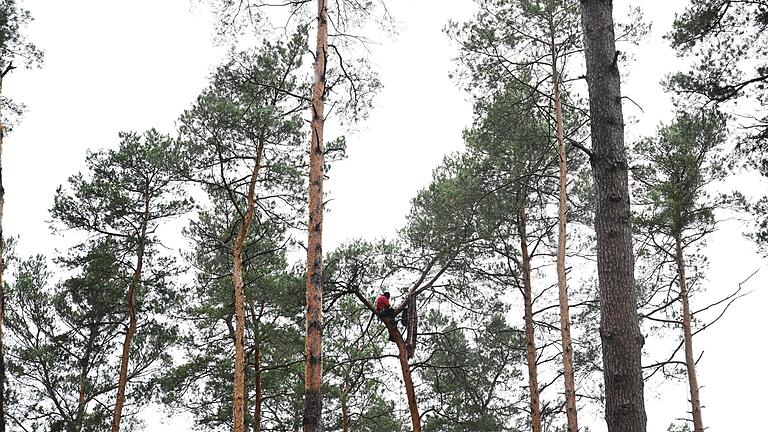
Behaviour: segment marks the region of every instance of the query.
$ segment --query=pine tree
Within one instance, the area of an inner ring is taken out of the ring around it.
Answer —
[[[469,88],[481,97],[486,93],[499,92],[505,83],[514,82],[528,89],[529,97],[541,104],[535,107],[547,116],[547,121],[551,126],[549,139],[541,144],[554,147],[559,164],[557,273],[559,296],[563,372],[568,430],[574,432],[578,430],[569,304],[565,266],[568,200],[567,192],[568,178],[568,157],[566,137],[575,143],[582,124],[572,121],[574,127],[566,131],[564,114],[575,113],[563,84],[570,79],[567,66],[581,49],[581,30],[579,24],[577,1],[556,1],[480,0],[480,10],[473,20],[460,26],[454,23],[448,32],[460,42]],[[540,429],[538,420],[533,420],[534,430]],[[482,90],[476,90],[479,83]]]
[[[300,96],[309,101],[310,117],[310,136],[308,190],[309,219],[308,223],[306,291],[307,311],[306,334],[305,395],[303,424],[305,432],[319,431],[322,426],[322,302],[322,261],[323,257],[322,237],[324,202],[323,185],[326,154],[330,153],[332,149],[324,136],[325,104],[327,98],[333,98],[344,118],[354,122],[367,115],[371,97],[379,87],[379,83],[364,58],[359,57],[349,45],[366,44],[365,39],[356,35],[357,30],[368,22],[377,20],[377,9],[383,9],[384,22],[390,18],[382,2],[347,0],[332,3],[330,9],[327,0],[290,2],[280,5],[287,10],[288,21],[283,24],[287,28],[305,30],[308,26],[302,23],[295,26],[292,18],[306,14],[313,17],[316,27],[314,49],[313,80],[309,97]],[[214,0],[220,20],[219,27],[223,34],[235,34],[245,26],[252,26],[260,32],[263,23],[269,20],[262,8],[274,6],[259,1],[243,0],[236,1]],[[238,424],[235,428],[235,432],[242,432]]]
[[[605,386],[605,405],[606,421],[609,432],[645,432],[646,426],[641,358],[644,339],[640,331],[634,279],[634,259],[630,218],[630,202],[626,150],[624,144],[624,121],[622,111],[621,85],[615,40],[612,2],[604,0],[581,0],[581,6],[590,112],[592,147],[592,162],[595,196],[595,230],[597,238],[597,256],[601,319],[600,330],[603,352],[603,370]]]
[[[123,344],[112,426],[113,432],[119,432],[128,381],[133,339],[139,329],[138,320],[137,296],[147,288],[147,274],[153,272],[151,259],[158,242],[154,234],[162,223],[189,210],[190,201],[181,195],[177,184],[168,168],[173,162],[174,153],[170,152],[171,139],[151,129],[142,135],[121,132],[119,149],[90,153],[86,159],[86,172],[70,177],[67,188],[59,187],[51,213],[55,221],[68,228],[77,230],[100,238],[112,240],[117,253],[125,255],[126,265],[130,270],[125,293],[128,323]]]
[[[224,193],[212,194],[210,207],[201,211],[185,232],[194,247],[187,257],[196,270],[195,281],[180,321],[184,323],[180,347],[184,354],[183,359],[164,375],[162,400],[169,408],[189,411],[197,425],[222,429],[232,425],[232,398],[235,321],[231,257],[239,216]],[[244,425],[253,430],[290,429],[294,415],[294,399],[301,396],[302,360],[302,281],[288,269],[286,244],[290,243],[286,232],[290,226],[281,218],[272,218],[260,211],[256,215],[243,248],[243,289],[245,304],[244,356],[247,362],[244,372]],[[259,199],[260,205],[269,205],[265,200]]]
[[[7,381],[6,373],[3,326],[5,311],[5,287],[3,282],[5,238],[3,220],[3,215],[5,200],[5,191],[2,174],[2,156],[5,137],[13,121],[13,117],[20,115],[23,108],[4,95],[3,91],[6,78],[11,71],[17,68],[16,62],[28,68],[41,64],[43,58],[42,53],[37,47],[28,41],[22,31],[27,24],[32,19],[29,12],[18,7],[15,0],[4,0],[0,5],[0,432],[6,432],[6,392],[5,385]]]
[[[692,69],[673,75],[668,86],[682,97],[683,101],[699,106],[711,105],[727,111],[736,111],[739,115],[739,128],[746,132],[741,132],[732,157],[731,164],[745,165],[768,178],[768,72],[768,1],[698,0],[690,3],[684,12],[676,17],[673,30],[668,37],[680,55],[695,60]],[[768,251],[768,224],[765,217],[768,207],[768,196],[764,196],[748,208],[755,219],[753,232],[749,234],[763,251]],[[742,112],[737,103],[742,106],[749,106],[748,111]]]
[[[286,42],[264,42],[263,48],[236,53],[214,74],[210,87],[204,91],[193,106],[182,115],[178,151],[182,158],[176,170],[191,185],[200,185],[218,208],[225,208],[229,224],[214,226],[216,231],[206,234],[212,238],[226,238],[217,248],[230,254],[233,317],[234,375],[232,383],[232,414],[233,430],[245,431],[246,409],[246,328],[247,302],[244,272],[248,240],[261,233],[269,232],[272,228],[258,226],[284,217],[290,226],[297,226],[296,216],[301,216],[300,191],[304,183],[302,177],[303,154],[300,149],[303,123],[299,114],[305,107],[306,84],[298,76],[306,49],[303,32],[297,32]],[[285,222],[277,222],[278,233],[285,229]],[[285,248],[278,246],[274,253],[278,253]],[[200,241],[206,236],[198,233]]]
[[[546,215],[551,196],[556,195],[556,185],[549,179],[556,177],[555,166],[548,143],[549,133],[546,122],[537,115],[535,99],[523,85],[511,84],[491,101],[476,103],[475,110],[479,117],[471,129],[465,133],[468,167],[473,166],[477,177],[483,179],[482,200],[477,208],[480,237],[491,258],[489,268],[478,271],[478,277],[489,279],[507,289],[510,285],[522,293],[530,415],[531,430],[541,430],[543,421],[540,394],[538,362],[540,350],[537,346],[536,327],[534,315],[534,298],[539,297],[534,289],[533,270],[541,254],[536,246],[548,240],[553,230],[553,224]]]
[[[637,159],[633,172],[637,187],[639,211],[636,223],[647,239],[644,243],[657,254],[662,262],[672,262],[674,267],[672,280],[677,282],[679,290],[675,295],[663,295],[665,306],[670,297],[673,303],[680,301],[679,322],[675,321],[682,328],[686,370],[688,379],[692,418],[695,432],[704,432],[693,342],[693,315],[690,304],[692,275],[691,254],[690,249],[701,245],[715,229],[715,211],[726,206],[728,201],[721,197],[710,197],[707,191],[709,185],[724,178],[725,172],[721,158],[717,154],[725,139],[725,118],[712,110],[690,113],[680,112],[670,125],[660,128],[658,136],[641,141],[635,148],[634,154]],[[663,305],[653,310],[664,309]],[[661,264],[662,268],[670,265]]]
[[[125,323],[125,281],[131,279],[130,269],[125,266],[117,252],[121,249],[113,239],[102,239],[86,246],[82,251],[58,260],[66,269],[77,273],[63,281],[53,281],[54,273],[42,255],[23,260],[16,268],[14,284],[10,288],[8,297],[9,311],[7,318],[9,345],[9,369],[19,390],[14,403],[13,418],[23,430],[41,430],[67,432],[96,432],[108,429],[113,414],[114,396],[120,377],[113,372],[120,367],[120,360],[113,355],[121,348],[121,330]],[[148,403],[157,384],[158,371],[170,365],[169,349],[176,340],[176,327],[164,318],[177,310],[180,297],[173,282],[175,267],[170,260],[162,259],[151,273],[145,274],[142,287],[136,296],[138,309],[142,311],[142,317],[131,353],[131,364],[127,374],[132,382],[125,398],[131,406],[140,407]],[[123,425],[124,429],[133,429],[135,422],[131,414]]]
[[[328,9],[326,0],[317,0],[317,32],[314,67],[314,78],[311,94],[311,125],[309,185],[308,201],[309,209],[307,258],[306,300],[307,304],[306,321],[305,390],[304,413],[304,432],[320,432],[322,428],[321,416],[322,410],[322,351],[323,303],[323,260],[322,238],[324,202],[323,185],[323,175],[325,149],[324,138],[326,74],[328,51]]]

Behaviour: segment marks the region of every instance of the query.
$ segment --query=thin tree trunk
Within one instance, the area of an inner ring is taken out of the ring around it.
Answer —
[[[531,267],[527,235],[525,206],[523,205],[519,210],[518,233],[519,231],[522,262],[523,292],[524,305],[525,335],[529,381],[530,404],[531,414],[532,432],[542,432],[542,424],[538,380],[536,347],[534,331],[532,298],[531,271]]]
[[[630,220],[630,202],[628,184],[628,167],[625,148],[620,77],[617,62],[611,0],[581,0],[582,20],[591,121],[592,161],[596,201],[595,224],[597,239],[597,258],[601,316],[600,331],[603,353],[606,420],[609,432],[645,432],[647,419],[644,404],[641,351],[644,340],[640,330],[634,281],[634,261]]]
[[[246,198],[246,211],[242,218],[242,222],[233,246],[233,277],[235,312],[236,323],[235,328],[235,359],[233,385],[233,432],[245,432],[245,359],[244,342],[245,320],[245,299],[243,277],[243,248],[255,213],[255,188],[263,156],[266,138],[266,132],[263,128],[260,133],[253,171],[250,178],[248,192]]]
[[[702,417],[700,399],[692,341],[693,337],[692,330],[692,318],[690,310],[689,301],[685,271],[685,264],[682,247],[682,241],[679,234],[675,236],[676,248],[676,259],[678,270],[678,274],[680,293],[683,311],[683,327],[684,337],[685,357],[690,393],[690,400],[692,408],[692,414],[694,426],[694,432],[704,432]]]
[[[128,375],[128,368],[130,352],[132,341],[137,329],[137,312],[135,302],[135,292],[141,279],[146,244],[147,228],[149,221],[149,203],[150,199],[147,191],[145,196],[143,217],[140,235],[138,241],[138,245],[136,266],[127,294],[129,322],[123,345],[117,395],[116,400],[112,424],[112,432],[119,432],[125,398]]]
[[[322,375],[322,327],[323,323],[322,306],[322,257],[323,187],[324,146],[323,142],[325,75],[328,41],[328,21],[326,0],[317,0],[317,35],[311,103],[312,110],[309,185],[309,220],[308,229],[306,297],[307,304],[306,319],[305,382],[305,398],[303,424],[304,432],[319,432],[321,428],[322,395],[321,391]]]
[[[556,116],[556,121],[559,167],[559,204],[558,227],[557,273],[559,293],[560,323],[563,357],[564,384],[568,432],[578,432],[578,425],[575,392],[574,365],[570,326],[568,289],[565,270],[567,222],[567,156],[564,139],[561,99],[559,83],[559,75],[556,65],[557,60],[554,49],[554,32],[552,42],[553,52],[552,50],[554,90],[554,101]]]
[[[5,392],[6,372],[4,346],[4,323],[5,301],[5,294],[3,276],[5,264],[4,258],[5,252],[5,241],[3,229],[4,193],[2,170],[2,154],[3,150],[5,126],[2,122],[2,113],[0,113],[0,432],[5,432]],[[5,75],[10,69],[11,65],[0,77],[0,97],[2,94],[2,88]]]
[[[85,353],[80,366],[80,374],[78,387],[79,389],[78,394],[78,406],[75,421],[75,430],[79,432],[83,429],[83,423],[87,407],[86,398],[86,389],[87,375],[90,368],[91,352],[93,352],[95,340],[97,336],[97,332],[92,329],[90,332]]]
[[[342,418],[342,432],[349,432],[350,422],[349,414],[348,409],[348,400],[350,388],[349,383],[349,368],[345,369],[344,384],[341,400]]]
[[[419,410],[415,394],[415,389],[412,378],[410,366],[408,362],[408,350],[405,342],[400,332],[397,328],[394,319],[382,319],[389,332],[390,337],[397,345],[399,353],[399,359],[408,402],[412,425],[413,432],[421,432],[421,426]]]

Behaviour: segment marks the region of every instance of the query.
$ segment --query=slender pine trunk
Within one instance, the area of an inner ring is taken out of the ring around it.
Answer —
[[[322,396],[321,390],[322,376],[322,328],[323,324],[322,305],[322,258],[323,184],[324,146],[323,141],[325,76],[328,42],[327,0],[317,0],[317,34],[314,67],[314,80],[312,88],[311,101],[312,112],[311,129],[309,185],[309,220],[308,229],[306,297],[307,304],[306,319],[305,382],[305,398],[303,424],[304,432],[319,432],[321,428]]]
[[[682,242],[681,235],[675,235],[676,255],[676,260],[680,292],[680,298],[682,303],[683,315],[682,319],[684,338],[685,357],[690,393],[690,398],[694,428],[694,432],[704,432],[704,428],[702,418],[701,407],[694,354],[693,349],[692,318],[689,303],[689,296],[687,285],[685,270],[685,262],[682,247]]]
[[[243,249],[255,212],[255,190],[263,156],[266,138],[266,132],[263,128],[260,132],[256,155],[254,159],[254,167],[250,178],[248,192],[246,198],[246,210],[242,217],[241,224],[233,246],[233,253],[232,257],[235,312],[235,358],[233,384],[233,432],[245,432],[245,356],[244,343],[245,321],[245,300],[243,276]]]
[[[240,241],[240,235],[239,233],[233,251],[233,276],[234,292],[235,314],[235,358],[233,384],[233,432],[245,432],[245,397],[244,393],[245,369],[244,336],[244,293],[242,273],[242,251],[243,247]],[[240,230],[242,232],[245,225],[244,220]]]
[[[552,55],[554,88],[554,101],[556,117],[557,142],[559,165],[559,194],[557,268],[557,273],[559,293],[560,325],[563,356],[563,372],[568,432],[578,432],[578,425],[575,392],[574,365],[570,327],[569,302],[565,268],[567,224],[567,156],[564,139],[562,111],[559,79],[559,75],[556,65],[557,60],[554,49],[554,32],[553,35],[553,51]]]
[[[149,191],[145,191],[144,202],[144,210],[140,234],[138,240],[138,244],[136,266],[128,289],[127,296],[129,323],[123,344],[117,394],[114,411],[112,425],[112,432],[119,432],[122,418],[122,410],[124,406],[128,376],[128,369],[132,342],[137,330],[137,311],[135,301],[135,292],[141,280],[147,236],[147,229],[149,221],[149,206],[150,202]]]
[[[400,331],[398,330],[394,319],[383,319],[390,335],[390,339],[394,341],[398,348],[398,355],[408,402],[413,432],[421,432],[421,424],[419,411],[416,397],[414,384],[412,378],[410,366],[408,362],[408,349]]]
[[[341,402],[342,416],[342,432],[350,432],[350,421],[348,403],[348,399],[350,390],[349,379],[349,375],[350,373],[349,368],[346,368],[344,376],[344,386],[342,392]]]
[[[643,380],[641,364],[641,351],[644,340],[640,330],[635,289],[627,158],[624,143],[624,128],[620,77],[617,63],[619,54],[616,50],[611,0],[581,0],[581,7],[591,124],[593,174],[595,185],[595,229],[597,237],[597,259],[601,317],[600,332],[603,351],[603,365],[605,388],[605,411],[608,432],[645,432],[647,419],[644,405]]]
[[[518,212],[518,230],[520,241],[522,264],[523,290],[524,306],[525,334],[530,401],[532,432],[542,432],[542,424],[538,381],[537,358],[533,318],[531,271],[531,265],[528,244],[526,222],[526,208],[522,204]]]

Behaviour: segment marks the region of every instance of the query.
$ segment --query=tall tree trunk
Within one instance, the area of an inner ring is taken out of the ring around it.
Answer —
[[[235,312],[235,359],[233,383],[233,432],[245,432],[245,356],[244,343],[245,321],[245,300],[243,276],[243,249],[255,212],[255,189],[264,151],[266,136],[266,131],[262,128],[260,132],[256,155],[246,198],[246,210],[242,217],[242,221],[233,246],[233,253],[232,257]]]
[[[630,220],[630,202],[628,184],[628,168],[624,143],[624,130],[620,78],[617,62],[619,53],[615,49],[615,40],[611,0],[581,0],[581,6],[591,121],[591,134],[593,146],[592,162],[596,200],[595,228],[597,239],[597,258],[601,316],[600,327],[603,355],[606,420],[609,432],[645,432],[646,425],[641,364],[641,351],[644,340],[640,330],[634,281],[634,261]]]
[[[578,426],[576,406],[573,353],[570,328],[569,303],[565,265],[566,252],[567,216],[567,156],[564,139],[562,111],[560,90],[559,75],[556,65],[557,60],[554,48],[554,33],[552,33],[552,50],[554,93],[554,101],[556,117],[557,142],[559,165],[559,203],[558,226],[557,272],[559,294],[560,324],[563,358],[564,384],[568,432],[578,432]]]
[[[147,228],[149,221],[149,191],[145,191],[144,204],[144,211],[140,235],[138,241],[136,267],[128,289],[127,296],[129,323],[123,344],[117,394],[112,424],[112,432],[119,432],[125,398],[128,375],[128,369],[130,352],[132,341],[137,329],[137,312],[135,302],[135,292],[141,280],[142,271],[143,267],[147,233]]]
[[[683,313],[683,323],[685,355],[685,359],[689,384],[690,394],[690,398],[694,428],[694,432],[704,432],[702,417],[700,399],[692,341],[693,337],[692,330],[692,318],[690,310],[689,301],[685,271],[685,262],[682,247],[682,240],[680,234],[675,235],[676,249],[676,259],[680,292],[680,298],[682,303]]]
[[[521,204],[518,214],[519,218],[518,223],[518,230],[520,241],[522,264],[523,287],[525,335],[529,381],[530,405],[531,414],[532,432],[542,432],[542,424],[538,380],[536,347],[534,331],[532,298],[531,271],[531,265],[528,247],[525,206]]]
[[[2,120],[2,114],[0,111],[0,432],[5,432],[5,392],[6,372],[4,346],[4,323],[5,301],[5,294],[3,276],[5,264],[4,258],[5,252],[5,241],[3,229],[4,193],[2,170],[2,154],[3,150],[5,126]],[[5,74],[11,70],[10,64],[0,77],[0,98],[2,95],[2,90]]]
[[[309,185],[309,220],[308,229],[306,297],[307,304],[306,319],[305,382],[305,398],[303,424],[304,432],[320,432],[321,426],[322,396],[321,392],[322,372],[322,327],[323,323],[322,306],[322,257],[323,186],[324,145],[323,141],[325,76],[328,41],[327,0],[317,0],[317,35],[314,68],[314,80],[312,88],[311,101],[312,112],[311,129]]]
[[[410,366],[408,362],[408,349],[400,331],[398,329],[394,319],[382,319],[387,328],[390,336],[390,339],[394,341],[398,348],[398,355],[401,367],[409,408],[412,424],[413,432],[421,432],[421,426],[419,410],[415,394],[415,388],[412,378]]]

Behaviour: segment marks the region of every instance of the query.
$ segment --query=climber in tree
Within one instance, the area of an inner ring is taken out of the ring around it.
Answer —
[[[376,297],[375,304],[376,312],[380,317],[390,319],[394,319],[395,315],[395,310],[391,307],[390,300],[391,297],[389,292],[384,292]],[[408,323],[407,314],[403,310],[401,322],[404,327],[407,327]]]
[[[382,293],[376,298],[375,303],[376,312],[383,318],[394,318],[395,312],[390,303],[391,294],[387,291]]]

